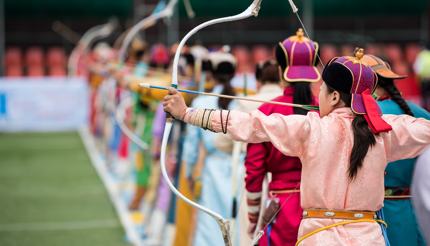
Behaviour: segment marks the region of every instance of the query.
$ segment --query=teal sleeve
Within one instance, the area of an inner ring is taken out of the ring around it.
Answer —
[[[408,103],[408,104],[414,114],[415,117],[418,118],[423,118],[425,119],[430,120],[430,113],[423,108],[413,103],[409,102]]]

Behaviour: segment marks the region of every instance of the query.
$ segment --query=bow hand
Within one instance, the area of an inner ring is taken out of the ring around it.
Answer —
[[[172,116],[173,118],[183,120],[184,117],[187,109],[187,106],[183,97],[175,88],[171,87],[170,89],[169,87],[169,95],[165,96],[163,100],[163,103],[164,111]]]

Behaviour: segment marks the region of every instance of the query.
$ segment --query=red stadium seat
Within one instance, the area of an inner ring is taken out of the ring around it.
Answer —
[[[25,60],[25,65],[29,67],[34,66],[43,66],[44,64],[44,56],[42,48],[38,47],[32,47],[27,50]]]
[[[17,47],[11,47],[6,49],[5,58],[5,66],[22,66],[22,54],[21,50]]]
[[[66,70],[64,66],[51,66],[50,68],[49,66],[49,71],[48,75],[50,76],[59,77],[66,76]]]
[[[29,66],[27,69],[27,76],[34,77],[38,77],[45,76],[45,74],[44,67],[42,66]]]
[[[6,68],[5,75],[8,77],[19,77],[23,76],[22,66],[21,68],[21,66],[17,66],[13,65],[11,66],[7,66]]]
[[[47,53],[47,66],[65,66],[66,64],[66,56],[64,50],[58,47],[52,47],[54,48],[50,48]]]

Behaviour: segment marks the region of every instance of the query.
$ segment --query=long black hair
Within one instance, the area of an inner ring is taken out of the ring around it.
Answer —
[[[356,114],[352,122],[352,126],[354,141],[353,146],[350,157],[350,164],[348,170],[348,177],[352,180],[357,176],[358,170],[362,167],[364,159],[367,154],[369,149],[376,144],[376,140],[375,136],[370,129],[366,120],[363,115]],[[351,94],[338,91],[340,94],[340,99],[344,102],[346,106],[350,107],[352,98]],[[328,91],[329,93],[333,93],[335,90],[327,85]]]
[[[256,64],[255,72],[255,76],[258,81],[263,84],[279,84],[280,81],[278,69],[278,64],[276,61],[272,60],[267,60]]]
[[[235,65],[229,62],[220,62],[215,68],[212,64],[211,67],[212,73],[215,80],[219,83],[223,85],[223,89],[221,93],[222,94],[226,95],[235,96],[236,94],[231,82],[235,74]],[[226,98],[218,98],[218,107],[222,109],[228,109],[228,107],[232,99]]]
[[[304,82],[293,82],[289,84],[294,88],[293,99],[293,103],[296,104],[300,104],[309,105],[313,103],[313,97],[310,85],[310,83],[308,82],[302,81]],[[275,48],[275,53],[276,59],[282,71],[284,71],[287,67],[287,60],[286,55],[284,51],[281,46],[283,44],[279,43]],[[301,108],[294,107],[292,111],[296,114],[300,114],[305,115],[307,114],[308,110]]]
[[[405,100],[401,95],[401,94],[397,88],[394,84],[393,79],[383,77],[378,75],[378,86],[382,87],[390,96],[393,101],[397,104],[398,104],[401,109],[407,114],[413,116],[414,116],[414,114]]]

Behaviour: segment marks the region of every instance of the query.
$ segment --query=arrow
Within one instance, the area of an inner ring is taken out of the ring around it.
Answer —
[[[319,110],[319,106],[305,105],[297,104],[281,102],[273,101],[269,101],[251,98],[238,96],[225,95],[221,94],[202,92],[193,90],[181,89],[176,89],[180,92],[190,94],[199,95],[203,95],[216,97],[232,99],[239,100],[255,102],[261,103],[265,103],[284,106],[295,107],[302,108],[308,110]],[[145,88],[150,89],[169,90],[169,87],[163,86],[152,85],[145,83],[139,83],[139,86]]]

